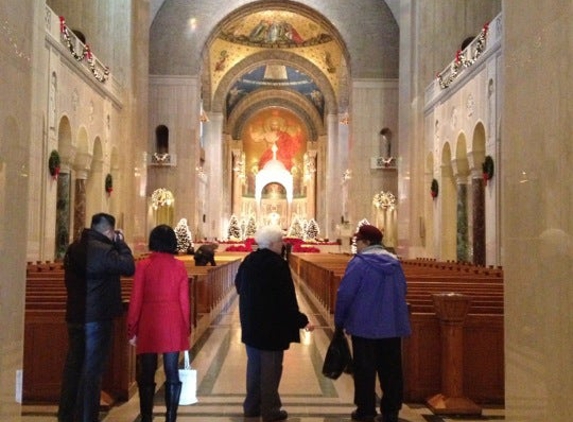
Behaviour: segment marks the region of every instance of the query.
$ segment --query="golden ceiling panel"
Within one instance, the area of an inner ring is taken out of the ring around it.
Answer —
[[[219,34],[219,38],[235,43],[257,47],[290,48],[305,47],[329,42],[333,40],[332,36],[324,27],[310,19],[293,12],[281,10],[268,10],[254,13],[240,18],[225,25]]]

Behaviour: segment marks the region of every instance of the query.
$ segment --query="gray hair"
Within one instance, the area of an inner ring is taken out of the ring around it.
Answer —
[[[283,237],[283,233],[282,229],[278,226],[274,225],[268,225],[270,226],[265,226],[258,229],[254,236],[254,237],[259,249],[269,248],[270,245],[275,242],[281,241]]]

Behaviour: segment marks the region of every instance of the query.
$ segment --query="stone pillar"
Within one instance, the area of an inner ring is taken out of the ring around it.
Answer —
[[[481,172],[477,171],[472,172],[471,186],[472,202],[472,222],[473,244],[473,263],[477,265],[486,265],[486,238],[485,234],[486,230],[485,223],[485,201],[484,184]]]
[[[74,165],[75,175],[75,189],[73,209],[73,239],[79,239],[83,230],[86,226],[86,181],[91,165],[92,155],[88,153],[78,153],[76,156]]]
[[[66,251],[70,241],[70,186],[71,180],[69,166],[67,165],[62,165],[60,172],[57,178],[57,190],[56,213],[55,259],[60,259],[64,257]]]
[[[469,251],[468,228],[468,193],[467,178],[464,176],[457,176],[457,207],[456,212],[457,216],[456,221],[456,231],[457,235],[456,246],[457,252],[456,256],[458,261],[462,261],[466,262],[469,261]]]
[[[463,395],[463,325],[469,309],[471,298],[466,295],[454,293],[433,294],[434,307],[440,322],[442,349],[441,347],[441,382],[442,392],[433,396],[427,400],[427,404],[434,414],[481,415],[482,409]]]
[[[312,218],[317,219],[316,212],[316,160],[317,152],[316,150],[308,149],[307,151],[309,163],[309,167],[308,171],[309,175],[309,179],[306,184],[307,188],[306,193],[307,202],[306,211],[307,217],[308,219]]]

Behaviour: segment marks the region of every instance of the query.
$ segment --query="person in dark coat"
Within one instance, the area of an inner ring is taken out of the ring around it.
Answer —
[[[190,308],[188,276],[183,262],[175,258],[177,251],[177,239],[174,231],[170,226],[162,224],[156,227],[151,232],[149,238],[150,255],[137,263],[128,314],[128,335],[131,344],[136,346],[137,362],[137,381],[139,390],[141,422],[151,422],[155,389],[155,374],[158,364],[158,353],[163,354],[163,368],[166,379],[165,393],[166,421],[172,422],[176,420],[178,405],[182,386],[178,374],[179,351],[189,350],[190,320]]]
[[[281,378],[284,353],[289,347],[291,342],[300,342],[299,330],[303,328],[311,332],[314,328],[307,316],[299,311],[293,280],[288,264],[281,256],[283,231],[278,226],[265,226],[258,230],[254,237],[259,249],[248,255],[240,265],[235,281],[236,288],[239,295],[239,309],[242,332],[241,339],[247,349],[246,397],[243,403],[244,417],[257,417],[262,416],[263,422],[280,421],[288,418],[287,412],[280,409],[282,405],[278,390]]]
[[[202,244],[194,253],[194,260],[196,266],[207,266],[208,263],[212,266],[216,266],[215,258],[215,251],[219,246],[216,244]]]
[[[62,383],[58,413],[58,422],[98,422],[102,379],[110,348],[114,319],[123,313],[121,293],[120,276],[130,276],[134,274],[135,268],[134,258],[130,249],[125,242],[123,232],[115,230],[115,217],[105,213],[97,213],[92,218],[90,228],[82,231],[81,238],[73,242],[68,248],[64,258],[65,280],[67,293],[66,318],[69,340],[68,350],[62,378]]]

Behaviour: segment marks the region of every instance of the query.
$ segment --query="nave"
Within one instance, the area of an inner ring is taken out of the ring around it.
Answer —
[[[240,340],[241,335],[238,309],[238,296],[233,292],[227,298],[226,304],[208,326],[200,327],[193,336],[191,353],[192,367],[198,371],[197,404],[179,407],[178,422],[257,422],[260,418],[244,418],[242,414],[242,402],[245,392],[246,351]],[[354,410],[352,378],[344,373],[337,381],[328,380],[321,373],[322,364],[333,330],[319,313],[310,296],[302,289],[296,289],[300,309],[307,314],[317,328],[311,333],[301,331],[301,344],[293,344],[286,353],[280,390],[283,407],[289,414],[288,422],[351,422],[350,413]],[[484,408],[482,416],[477,418],[443,417],[435,415],[422,404],[405,404],[400,413],[400,422],[407,422],[488,421],[504,420],[503,408]],[[114,407],[101,415],[101,422],[138,422],[139,406],[138,397],[136,393],[130,401]],[[55,406],[38,406],[24,405],[22,413],[22,422],[53,422],[57,420]],[[155,397],[154,422],[163,422],[165,411],[163,399],[163,388],[159,388]],[[157,385],[162,383],[161,369],[156,376]]]

